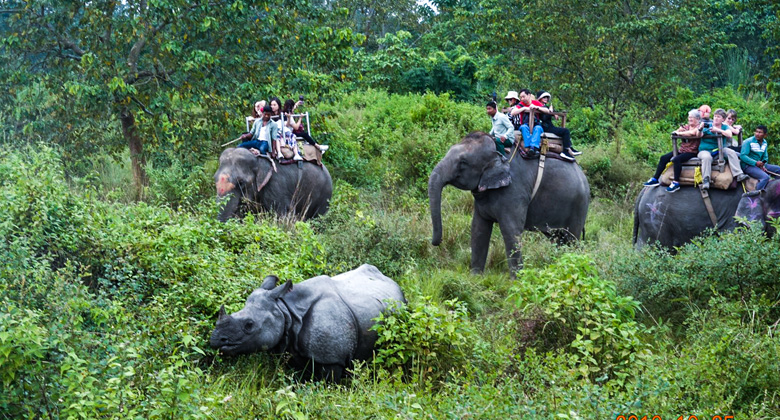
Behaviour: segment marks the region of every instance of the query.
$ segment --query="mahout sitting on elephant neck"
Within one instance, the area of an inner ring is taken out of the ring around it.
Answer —
[[[370,329],[375,323],[374,319],[391,306],[393,301],[406,302],[403,293],[397,283],[385,276],[374,266],[365,264],[356,269],[333,277],[318,276],[294,285],[289,281],[277,287],[278,277],[267,276],[260,287],[251,293],[243,309],[230,315],[226,314],[224,307],[220,308],[218,319],[209,344],[227,356],[263,351],[276,353],[289,352],[292,356],[291,363],[296,368],[309,370],[316,379],[327,379],[337,381],[354,360],[371,360],[378,333]]]
[[[503,160],[497,152],[492,137],[485,132],[472,132],[459,143],[451,147],[445,157],[439,162],[430,175],[428,192],[433,228],[432,245],[440,245],[442,238],[441,207],[441,194],[444,187],[450,185],[462,190],[472,191],[474,199],[474,208],[471,227],[471,271],[482,272],[485,267],[493,224],[498,223],[504,240],[509,268],[512,276],[522,263],[518,239],[525,230],[537,230],[562,242],[567,242],[578,239],[583,234],[590,196],[588,182],[579,165],[551,158],[547,163],[547,171],[555,176],[543,176],[537,196],[531,197],[539,167],[538,161],[514,158]]]

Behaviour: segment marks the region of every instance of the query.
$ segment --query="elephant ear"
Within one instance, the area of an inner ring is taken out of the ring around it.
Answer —
[[[749,223],[759,223],[763,229],[765,225],[763,195],[763,190],[762,193],[748,196],[748,195],[742,197],[738,205],[735,217],[743,219]]]
[[[255,183],[257,186],[257,191],[259,192],[266,186],[270,179],[272,175],[272,171],[270,169],[267,173],[264,178],[261,181],[262,171],[258,170],[257,173]]]
[[[483,170],[478,187],[479,192],[485,191],[489,189],[496,189],[505,187],[511,184],[511,180],[510,167],[508,162],[504,162],[500,159],[496,158]]]

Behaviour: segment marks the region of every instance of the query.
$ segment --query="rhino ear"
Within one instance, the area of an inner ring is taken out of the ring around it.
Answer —
[[[293,285],[291,280],[288,281],[270,291],[269,296],[272,299],[278,299],[284,295],[292,289]]]
[[[278,276],[272,275],[268,275],[263,281],[261,288],[267,290],[271,290],[275,288],[279,280]]]
[[[220,307],[220,309],[218,313],[218,318],[217,322],[221,321],[229,316],[226,313],[225,307],[224,304]]]
[[[482,174],[479,182],[478,191],[482,192],[489,189],[496,189],[508,186],[511,182],[511,177],[509,163],[502,162],[497,156],[485,169]]]

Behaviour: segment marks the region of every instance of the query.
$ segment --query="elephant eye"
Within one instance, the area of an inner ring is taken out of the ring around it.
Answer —
[[[245,333],[246,332],[251,332],[254,326],[254,322],[252,321],[247,321],[244,326]]]

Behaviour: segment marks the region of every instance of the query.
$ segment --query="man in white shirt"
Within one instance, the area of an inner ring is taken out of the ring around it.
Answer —
[[[492,136],[496,144],[496,150],[503,156],[507,155],[505,148],[508,148],[512,146],[515,140],[514,133],[514,126],[506,115],[497,111],[496,104],[495,102],[489,102],[486,106],[486,111],[492,120],[492,128],[489,134]]]

